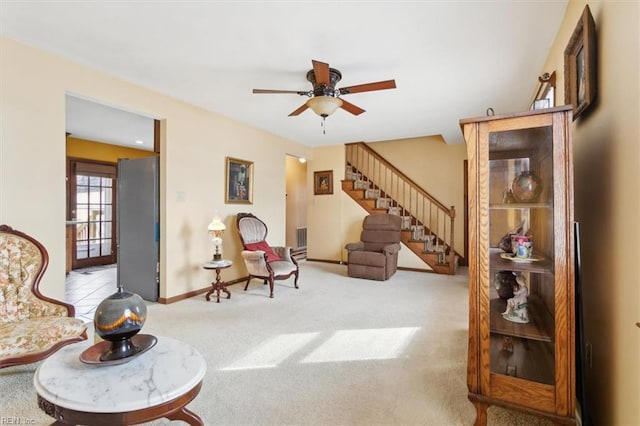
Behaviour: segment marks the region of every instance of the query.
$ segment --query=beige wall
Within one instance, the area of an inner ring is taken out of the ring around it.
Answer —
[[[202,270],[201,264],[211,258],[212,244],[206,228],[216,211],[223,218],[228,230],[224,235],[224,253],[235,262],[233,269],[224,272],[227,280],[244,276],[246,272],[239,256],[239,243],[235,227],[236,212],[251,211],[269,224],[270,243],[276,245],[285,243],[285,170],[286,154],[311,158],[310,148],[243,125],[221,116],[139,87],[48,53],[37,50],[3,37],[0,41],[2,58],[0,78],[2,93],[0,108],[0,221],[35,236],[46,246],[50,254],[50,265],[41,285],[45,294],[59,298],[64,298],[65,253],[65,96],[67,92],[147,115],[162,120],[161,161],[161,297],[169,298],[206,287],[212,279],[209,272]],[[226,155],[254,162],[254,205],[224,204],[224,173]]]
[[[308,162],[307,184],[308,196],[308,238],[307,257],[311,259],[334,260],[341,261],[341,253],[344,240],[341,209],[342,201],[341,202],[342,192],[340,186],[340,172],[344,166],[344,146],[340,145],[321,147],[313,149],[313,159]],[[333,194],[327,195],[314,195],[313,188],[314,172],[323,170],[333,170]]]
[[[358,241],[364,216],[367,212],[342,191],[340,180],[344,179],[345,157],[345,145],[314,148],[314,158],[309,164],[308,188],[310,196],[309,213],[309,234],[308,255],[309,259],[317,259],[347,262],[347,253],[344,247],[347,243]],[[463,161],[466,157],[466,148],[464,144],[447,145],[441,138],[424,137],[371,143],[369,145],[416,182],[446,205],[455,206],[457,213],[455,233],[456,249],[459,253],[463,253]],[[334,195],[313,195],[313,171],[334,170]],[[428,266],[407,248],[400,250],[398,265],[402,267],[430,270]],[[341,230],[331,238],[327,236],[327,229]]]
[[[586,340],[593,346],[593,364],[586,372],[589,413],[595,425],[640,425],[640,419],[640,362],[640,329],[633,325],[640,320],[640,275],[637,243],[640,239],[640,228],[637,224],[640,202],[640,1],[596,1],[570,0],[565,17],[542,73],[556,71],[558,77],[557,104],[564,104],[564,50],[586,4],[590,7],[596,25],[598,56],[598,97],[592,109],[574,121],[573,127],[575,191],[575,217],[581,227],[582,283]]]
[[[410,178],[447,207],[454,206],[456,211],[454,234],[455,251],[464,256],[463,242],[464,235],[464,161],[467,157],[465,143],[453,144],[448,144],[440,137],[421,137],[398,140],[379,142],[368,144],[372,148],[397,167]]]
[[[309,148],[242,125],[215,114],[166,97],[55,56],[25,46],[5,38],[0,38],[1,63],[0,82],[0,221],[37,237],[48,248],[52,261],[41,285],[44,293],[61,299],[64,293],[65,247],[65,95],[67,91],[162,119],[164,132],[161,146],[162,240],[162,297],[170,297],[201,288],[212,278],[199,267],[211,254],[211,244],[205,228],[216,210],[225,220],[224,250],[236,262],[233,269],[225,273],[225,280],[241,276],[245,273],[237,254],[239,250],[233,217],[239,211],[252,211],[269,223],[271,244],[285,243],[285,153],[311,158],[307,180],[308,195],[309,258],[344,260],[344,244],[356,238],[362,215],[339,187],[344,173],[344,146]],[[587,372],[590,409],[596,424],[640,425],[640,409],[636,401],[640,391],[640,331],[633,323],[640,321],[637,242],[640,236],[636,213],[640,210],[640,104],[640,3],[636,1],[591,1],[590,5],[597,25],[599,58],[598,99],[592,111],[574,122],[576,218],[581,224],[586,337],[593,346],[593,366]],[[228,155],[255,162],[255,196],[253,205],[224,205],[224,157]],[[557,70],[558,104],[563,104],[563,51],[586,2],[582,0],[570,0],[563,23],[542,72]],[[334,195],[313,196],[313,170],[334,170]],[[460,219],[463,207],[452,200]],[[455,161],[454,170],[463,170]],[[452,174],[452,181],[462,181]]]

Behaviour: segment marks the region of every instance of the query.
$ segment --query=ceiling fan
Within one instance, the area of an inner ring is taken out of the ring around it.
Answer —
[[[365,110],[341,98],[342,95],[372,91],[390,89],[396,88],[395,80],[388,80],[357,85],[339,88],[336,88],[336,84],[341,80],[342,76],[341,71],[329,67],[329,64],[320,61],[312,60],[313,69],[308,71],[306,77],[312,85],[314,89],[306,91],[260,89],[253,89],[253,94],[271,94],[292,93],[311,98],[304,104],[289,114],[289,116],[297,116],[309,108],[324,119],[340,108],[344,109],[354,115],[358,115],[366,111]]]

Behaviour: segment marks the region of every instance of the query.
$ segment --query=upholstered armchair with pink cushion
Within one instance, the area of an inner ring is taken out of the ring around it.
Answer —
[[[80,320],[74,318],[74,306],[42,295],[37,287],[48,265],[48,254],[44,246],[33,238],[6,225],[0,225],[0,368],[39,361],[66,345],[87,339],[87,324]]]
[[[268,230],[265,223],[250,213],[239,213],[236,219],[238,232],[244,249],[241,254],[248,272],[248,278],[244,290],[248,289],[250,281],[254,278],[262,279],[264,284],[269,284],[270,292],[270,298],[274,298],[274,281],[287,279],[294,275],[294,288],[298,288],[299,265],[291,254],[291,247],[277,246],[271,247],[266,240]]]
[[[372,214],[365,217],[361,234],[361,241],[347,244],[345,248],[348,252],[348,275],[352,277],[383,281],[389,279],[397,270],[398,253],[400,249],[402,219],[399,215],[381,214]]]

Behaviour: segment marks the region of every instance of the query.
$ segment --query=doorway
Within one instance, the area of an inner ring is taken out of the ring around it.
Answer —
[[[286,155],[286,162],[286,239],[285,244],[293,248],[293,255],[297,260],[306,259],[307,239],[307,165],[305,160],[296,156],[290,155]]]
[[[69,180],[67,216],[73,224],[70,242],[71,268],[74,269],[113,264],[117,261],[116,252],[116,192],[117,188],[116,174],[117,170],[116,165],[88,160],[68,159],[68,172]]]
[[[146,115],[74,94],[67,93],[65,97],[66,107],[65,113],[67,181],[67,241],[66,292],[78,315],[91,314],[99,302],[115,291],[119,272],[118,260],[117,215],[119,208],[117,199],[118,191],[117,165],[120,158],[134,159],[159,156],[160,146],[160,121]]]

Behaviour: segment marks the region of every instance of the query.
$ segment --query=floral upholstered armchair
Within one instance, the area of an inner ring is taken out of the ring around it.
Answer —
[[[299,266],[291,254],[291,247],[272,247],[266,242],[267,228],[266,223],[249,213],[238,213],[237,218],[237,227],[243,247],[242,256],[249,275],[244,290],[246,291],[252,278],[258,278],[263,279],[264,283],[269,283],[270,289],[270,298],[274,298],[274,280],[286,279],[294,275],[294,287],[298,289]]]
[[[65,345],[87,339],[87,325],[80,320],[74,318],[74,306],[43,296],[38,289],[39,283],[48,265],[48,254],[44,246],[31,237],[6,225],[0,225],[0,368],[39,361]]]

